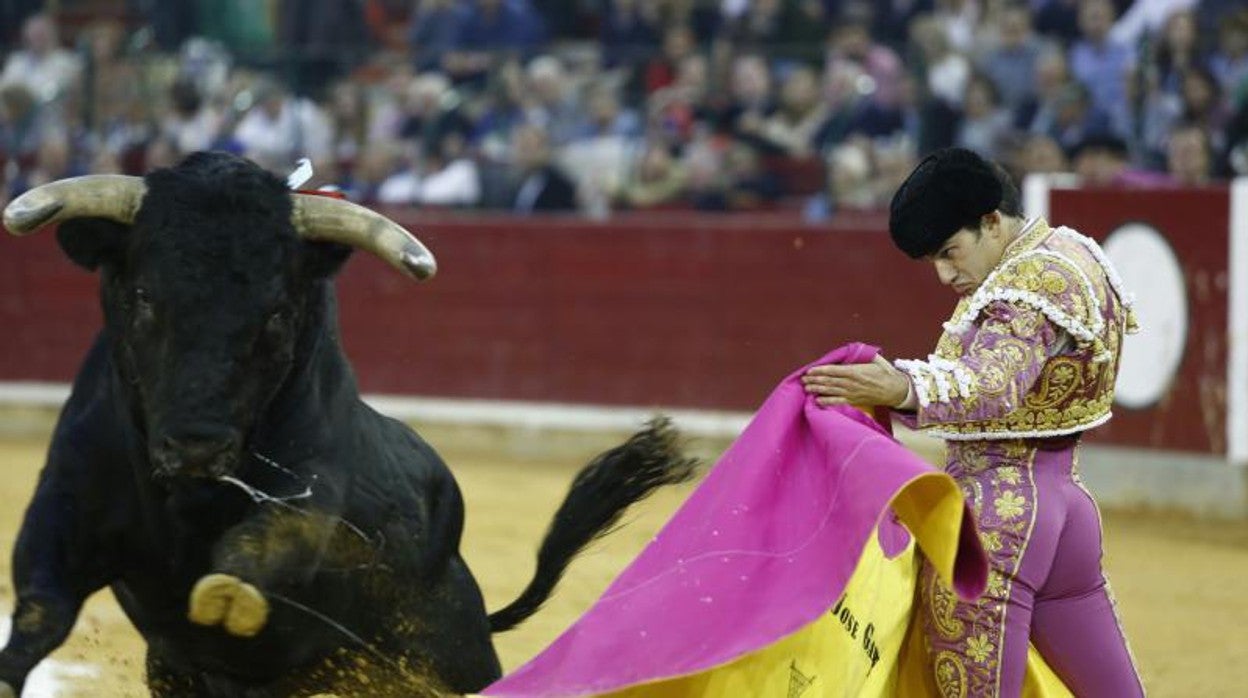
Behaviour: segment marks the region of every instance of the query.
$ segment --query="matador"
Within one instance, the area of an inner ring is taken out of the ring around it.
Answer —
[[[941,281],[961,296],[933,352],[924,359],[812,368],[804,378],[806,389],[824,402],[894,406],[905,423],[947,441],[946,471],[956,479],[973,509],[991,568],[987,592],[976,602],[962,602],[927,568],[921,576],[922,619],[932,677],[942,697],[1019,696],[1030,641],[1075,696],[1138,697],[1144,694],[1102,567],[1102,533],[1099,512],[1076,472],[1081,434],[1109,420],[1123,335],[1136,330],[1131,300],[1097,242],[1066,227],[1051,227],[1042,217],[1023,217],[1017,189],[1003,169],[968,150],[947,148],[924,159],[895,194],[890,207],[890,232],[895,245],[912,258],[932,261]]]

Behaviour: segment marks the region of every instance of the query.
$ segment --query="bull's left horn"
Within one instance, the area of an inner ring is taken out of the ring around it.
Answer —
[[[3,224],[13,235],[27,235],[45,226],[73,218],[94,217],[110,219],[127,225],[132,224],[146,191],[146,186],[142,178],[122,175],[89,175],[55,181],[31,189],[12,201],[3,211]]]
[[[300,236],[307,239],[341,243],[369,251],[406,274],[418,280],[425,280],[436,274],[436,262],[431,252],[417,239],[396,223],[369,209],[344,200],[310,194],[293,194],[292,223]]]

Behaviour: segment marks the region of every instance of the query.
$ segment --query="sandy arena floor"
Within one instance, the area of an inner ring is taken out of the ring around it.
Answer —
[[[1107,565],[1133,649],[1151,696],[1195,697],[1244,696],[1248,679],[1248,597],[1243,592],[1248,574],[1248,525],[1230,527],[1175,519],[1119,514],[1107,519]],[[447,451],[467,500],[468,517],[464,551],[493,610],[511,599],[529,577],[534,549],[574,470],[575,458],[545,464],[506,458],[463,457]],[[38,669],[25,695],[40,698],[148,696],[142,684],[144,644],[106,591],[92,598],[70,640]],[[644,544],[687,493],[687,489],[658,496],[633,516],[630,525],[599,545],[576,562],[551,603],[524,627],[496,638],[505,667],[513,668],[543,647],[592,602],[611,579]],[[46,437],[0,440],[0,632],[3,639],[13,600],[8,565],[16,533],[43,459]]]

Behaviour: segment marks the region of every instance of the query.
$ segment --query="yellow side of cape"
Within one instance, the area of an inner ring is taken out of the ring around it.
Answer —
[[[921,555],[916,551],[915,538],[946,581],[950,580],[962,512],[960,493],[945,474],[918,477],[894,499],[893,508],[914,535],[906,550],[891,560],[884,555],[876,535],[872,535],[839,601],[816,620],[776,642],[719,667],[696,674],[635,686],[608,694],[615,698],[730,698],[921,697],[940,695],[928,668],[926,645],[918,615],[917,580]],[[1073,696],[1032,646],[1029,652],[1023,698],[1069,698]]]

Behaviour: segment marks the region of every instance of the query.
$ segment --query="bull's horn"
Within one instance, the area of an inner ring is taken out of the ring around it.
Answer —
[[[300,236],[307,239],[342,243],[371,252],[406,274],[418,280],[428,279],[436,273],[436,262],[431,252],[417,239],[396,223],[369,209],[344,200],[311,194],[293,194],[292,223]]]
[[[124,224],[132,224],[146,191],[146,185],[141,177],[119,175],[89,175],[55,181],[37,187],[26,192],[8,204],[3,213],[3,224],[13,235],[26,235],[48,225],[72,218],[83,217],[107,218]]]

